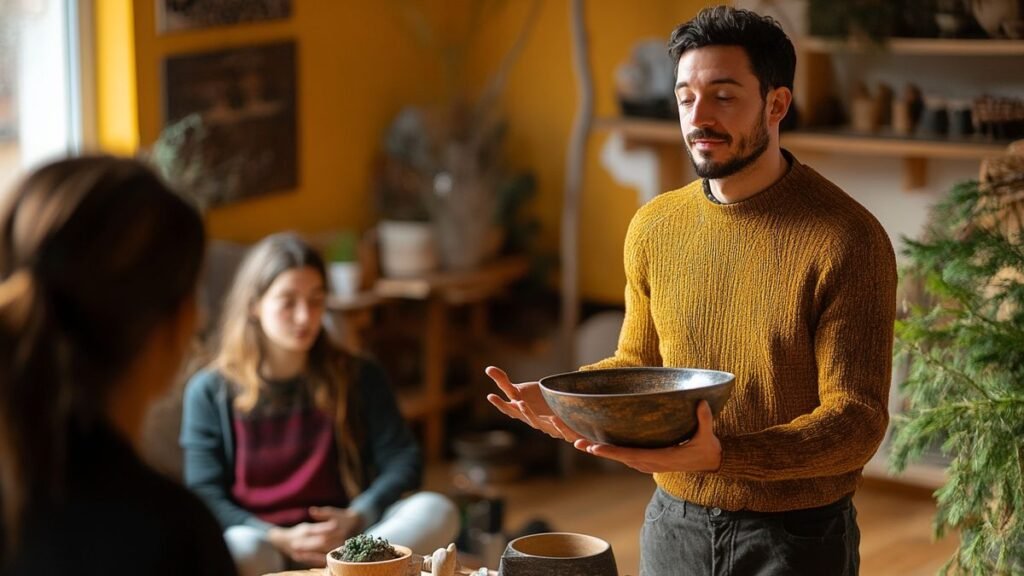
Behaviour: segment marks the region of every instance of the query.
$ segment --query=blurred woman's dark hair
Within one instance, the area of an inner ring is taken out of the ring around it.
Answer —
[[[37,169],[4,198],[0,214],[0,552],[13,550],[28,510],[60,501],[64,488],[69,436],[100,423],[120,377],[128,371],[155,329],[175,315],[194,294],[205,246],[203,223],[197,211],[168,188],[150,169],[135,160],[98,156],[62,160]]]

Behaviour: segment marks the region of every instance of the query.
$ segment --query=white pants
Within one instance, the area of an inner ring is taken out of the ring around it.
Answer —
[[[431,492],[419,492],[397,502],[385,510],[379,522],[366,529],[365,533],[384,538],[391,543],[407,546],[419,554],[426,555],[456,539],[460,526],[458,512],[454,504],[445,496]],[[268,573],[283,571],[288,567],[287,559],[265,539],[264,533],[252,527],[239,525],[231,527],[224,533],[226,544],[238,568],[239,576],[261,576]]]

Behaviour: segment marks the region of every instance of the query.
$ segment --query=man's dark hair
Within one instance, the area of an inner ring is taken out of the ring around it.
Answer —
[[[762,98],[771,88],[785,87],[792,90],[796,61],[795,48],[776,20],[768,16],[762,16],[748,10],[722,6],[704,8],[693,19],[678,26],[673,32],[668,43],[668,49],[676,74],[681,56],[688,50],[710,46],[737,46],[744,49],[751,63],[752,71],[759,81]]]

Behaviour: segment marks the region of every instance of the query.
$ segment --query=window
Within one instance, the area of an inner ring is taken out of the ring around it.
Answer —
[[[80,5],[89,6],[88,1],[64,0],[0,0],[0,194],[5,193],[22,174],[44,162],[65,156],[80,149],[82,139],[81,90],[79,79],[81,55],[79,36]]]

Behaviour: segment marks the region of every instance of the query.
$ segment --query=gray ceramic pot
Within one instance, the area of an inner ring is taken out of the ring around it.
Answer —
[[[616,564],[610,544],[603,540],[589,535],[570,533],[543,533],[520,537],[509,542],[501,558],[499,571],[501,576],[618,576]]]

